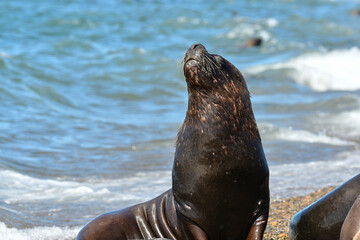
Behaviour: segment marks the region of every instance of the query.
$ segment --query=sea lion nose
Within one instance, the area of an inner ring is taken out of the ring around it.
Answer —
[[[194,49],[199,46],[201,45],[198,43],[197,44],[193,44],[190,48],[190,49]]]
[[[198,43],[194,44],[189,48],[192,49],[196,49],[197,47],[201,47],[199,48],[203,47],[204,49],[204,46],[202,44]]]
[[[186,53],[185,58],[185,62],[189,59],[195,58],[195,59],[201,55],[202,54],[207,53],[207,51],[203,45],[199,43],[196,43],[191,46]]]
[[[189,50],[192,49],[190,50],[201,51],[206,51],[205,47],[201,44],[199,43],[195,43],[197,44],[193,44],[189,49]]]

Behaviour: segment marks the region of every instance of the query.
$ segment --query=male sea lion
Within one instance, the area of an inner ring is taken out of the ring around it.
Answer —
[[[360,240],[360,194],[357,199],[351,208],[342,226],[340,236],[340,240]]]
[[[189,93],[188,108],[184,122],[178,134],[173,171],[172,188],[166,192],[152,200],[126,209],[102,215],[94,219],[81,230],[78,236],[77,240],[87,240],[104,239],[108,240],[123,239],[150,239],[158,237],[164,238],[189,240],[194,239],[202,240],[261,239],[266,226],[269,208],[269,171],[263,150],[260,137],[252,110],[249,93],[244,79],[238,69],[219,55],[209,54],[201,44],[194,44],[188,50],[184,59],[184,71]]]
[[[338,240],[340,236],[341,227],[351,207],[360,193],[360,174],[359,174],[346,182],[323,197],[316,202],[296,214],[292,219],[290,223],[289,240]]]

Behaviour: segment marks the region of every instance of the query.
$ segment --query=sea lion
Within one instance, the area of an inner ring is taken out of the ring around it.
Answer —
[[[196,239],[201,240],[262,239],[267,222],[269,207],[269,171],[255,119],[252,111],[249,93],[244,79],[239,70],[229,62],[219,55],[209,54],[202,44],[194,44],[188,50],[184,58],[184,73],[188,89],[188,107],[183,125],[180,129],[177,138],[175,156],[172,173],[172,189],[148,202],[136,205],[127,209],[105,214],[94,219],[81,230],[77,238],[79,240],[86,240],[105,239],[109,240],[122,239],[150,239],[158,237],[162,238],[191,240]]]
[[[258,47],[262,45],[263,40],[261,38],[257,37],[258,38],[252,38],[246,41],[243,45],[243,47]]]
[[[359,174],[346,182],[323,197],[311,205],[297,213],[292,219],[290,223],[289,239],[292,240],[338,240],[340,236],[341,227],[351,207],[360,193],[360,174]]]
[[[357,199],[351,208],[342,226],[340,236],[340,240],[360,240],[360,194]]]

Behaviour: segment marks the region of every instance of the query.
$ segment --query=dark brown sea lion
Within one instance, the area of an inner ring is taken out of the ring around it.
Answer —
[[[291,220],[290,225],[289,240],[338,240],[340,236],[341,227],[351,207],[360,193],[360,174],[359,174],[346,182],[311,205],[296,214]]]
[[[360,240],[360,194],[357,199],[351,208],[342,226],[340,237],[340,240]]]
[[[261,38],[252,38],[248,40],[243,44],[243,47],[257,47],[261,46],[263,41],[262,40]]]
[[[184,122],[178,134],[173,171],[172,189],[150,201],[122,210],[102,215],[96,218],[82,229],[78,236],[77,240],[87,240],[104,239],[108,240],[123,239],[152,239],[156,237],[187,240],[196,239],[201,240],[262,239],[267,222],[269,207],[269,172],[261,141],[251,106],[249,93],[244,79],[238,69],[225,59],[218,55],[209,54],[201,44],[194,44],[188,50],[184,59],[184,71],[189,93],[188,108]]]

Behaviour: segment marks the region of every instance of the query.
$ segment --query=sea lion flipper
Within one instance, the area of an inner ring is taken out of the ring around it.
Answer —
[[[354,240],[360,240],[360,195],[359,195],[356,201],[355,201],[343,223],[340,235],[340,240],[345,240],[349,239]]]
[[[289,231],[289,240],[314,239],[321,240],[336,239],[340,239],[340,232],[344,221],[355,201],[360,194],[360,173],[318,200],[304,209],[295,214],[290,222]]]
[[[118,211],[111,212],[103,214],[97,217],[87,224],[79,233],[76,240],[101,240],[105,239],[109,240],[116,239],[142,239],[143,237],[140,231],[137,223],[134,216],[136,216],[136,211],[140,205],[137,205],[130,208]]]
[[[246,240],[262,240],[263,238],[263,234],[265,230],[267,223],[268,216],[268,212],[265,212],[256,219],[251,227],[251,228],[247,237]]]

